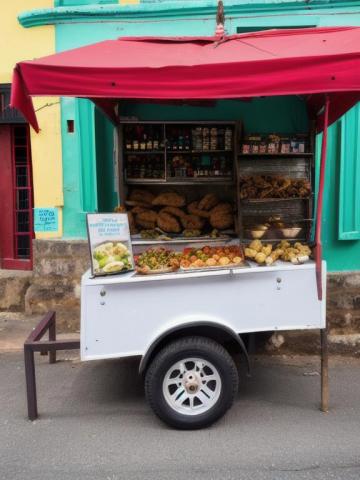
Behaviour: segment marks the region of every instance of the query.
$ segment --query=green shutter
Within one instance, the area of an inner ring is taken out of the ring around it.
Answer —
[[[356,240],[360,239],[360,105],[359,103],[341,118],[341,124],[340,176],[339,197],[339,240]]]

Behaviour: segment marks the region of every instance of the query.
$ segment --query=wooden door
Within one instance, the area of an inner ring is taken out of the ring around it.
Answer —
[[[33,231],[32,208],[33,203],[29,133],[27,125],[12,125],[2,124],[0,128],[0,206],[1,210],[0,233],[0,268],[9,269],[23,269],[27,270],[32,268],[32,244]]]

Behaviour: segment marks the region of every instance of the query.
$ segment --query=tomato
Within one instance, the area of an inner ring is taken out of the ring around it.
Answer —
[[[185,247],[183,251],[184,255],[187,255],[191,253],[193,249],[189,247]]]

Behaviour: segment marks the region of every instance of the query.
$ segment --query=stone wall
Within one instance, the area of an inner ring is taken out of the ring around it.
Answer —
[[[13,312],[24,311],[25,305],[25,295],[31,283],[33,273],[30,271],[4,270],[0,270],[0,311],[6,311]]]
[[[79,329],[80,307],[80,282],[81,276],[89,267],[89,255],[87,242],[83,240],[34,240],[34,272],[9,272],[3,271],[4,278],[0,277],[0,310],[25,311],[30,314],[40,314],[52,309],[56,311],[60,330],[76,331]],[[334,346],[335,350],[343,351],[360,352],[360,272],[328,273],[327,292],[327,316],[329,324],[330,343]],[[274,353],[287,353],[292,352],[313,353],[318,347],[318,332],[281,332],[273,334],[267,344],[267,349]]]
[[[43,313],[49,310],[57,311],[58,327],[62,330],[77,331],[79,327],[80,311],[80,284],[81,276],[89,267],[89,254],[87,241],[79,240],[35,240],[33,244],[34,266],[32,282],[25,295],[25,311],[32,314],[37,313]]]

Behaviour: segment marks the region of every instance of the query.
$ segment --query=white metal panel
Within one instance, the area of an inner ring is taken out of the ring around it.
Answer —
[[[145,278],[131,275],[92,279],[86,274],[83,279],[82,298],[81,354],[84,360],[144,354],[155,338],[172,327],[195,321],[210,321],[228,326],[236,333],[276,330],[322,328],[325,324],[325,299],[321,303],[317,298],[315,267],[313,263],[301,266],[284,266],[227,270],[219,272],[178,274]],[[326,275],[324,271],[324,288]]]

